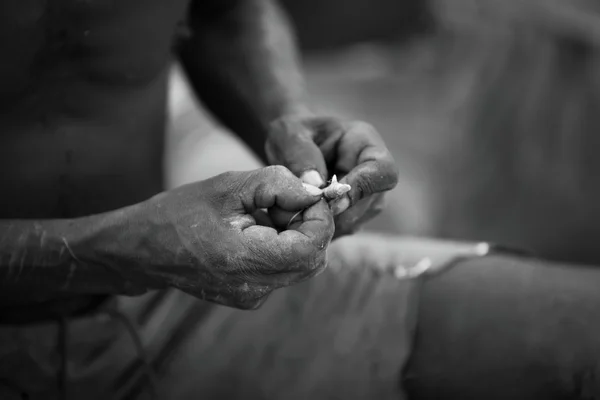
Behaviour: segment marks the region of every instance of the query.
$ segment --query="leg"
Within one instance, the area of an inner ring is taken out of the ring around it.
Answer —
[[[395,280],[393,267],[399,265],[413,265],[425,255],[431,258],[433,267],[444,264],[454,256],[467,254],[473,246],[450,243],[404,239],[363,234],[335,241],[330,251],[330,268],[316,278],[299,285],[277,291],[260,310],[250,312],[235,310],[194,301],[182,294],[174,294],[167,311],[156,311],[156,323],[151,317],[146,324],[157,327],[178,337],[170,346],[159,345],[149,351],[153,354],[163,354],[155,365],[164,395],[174,399],[192,399],[200,394],[209,399],[305,399],[309,398],[380,399],[403,399],[403,394],[399,382],[400,375],[411,349],[417,309],[416,296],[419,282]],[[178,312],[182,317],[171,324],[164,324],[164,316]],[[204,304],[210,311],[200,311]],[[197,318],[197,313],[204,313],[202,319]],[[140,381],[140,390],[144,389],[144,382]],[[153,335],[151,330],[141,336]]]
[[[160,398],[179,399],[305,399],[309,398],[380,399],[402,399],[398,378],[410,351],[414,319],[415,282],[398,280],[380,264],[367,265],[359,258],[353,264],[344,259],[356,247],[355,238],[338,240],[331,250],[331,267],[319,276],[302,284],[276,291],[263,307],[256,311],[241,311],[213,305],[192,298],[178,291],[159,292],[133,298],[120,297],[94,315],[72,321],[68,325],[67,355],[69,375],[67,388],[71,399],[149,399],[150,380],[142,358],[151,366]],[[0,375],[27,389],[31,399],[58,399],[57,380],[62,355],[56,345],[59,341],[58,323],[0,328],[0,363]],[[136,325],[135,335],[128,332],[123,316]],[[143,344],[143,358],[134,345],[136,337]],[[375,244],[365,236],[364,246],[375,249]],[[6,346],[11,338],[22,346]],[[24,367],[18,372],[13,371],[20,363]]]
[[[338,264],[314,279],[292,287],[276,291],[260,310],[249,312],[213,306],[211,314],[182,341],[171,362],[160,372],[162,384],[171,399],[191,399],[200,394],[209,399],[372,399],[401,399],[402,395],[398,380],[404,363],[409,354],[414,305],[412,301],[415,287],[413,282],[397,280],[381,271],[365,266]]]
[[[330,268],[317,278],[274,293],[261,310],[248,312],[213,306],[172,290],[135,298],[120,298],[115,309],[137,324],[146,357],[155,371],[161,398],[180,399],[206,398],[251,399],[356,398],[401,399],[405,388],[409,399],[558,399],[591,398],[600,394],[596,377],[600,355],[599,323],[596,318],[599,301],[600,270],[590,268],[550,265],[506,254],[457,262],[453,267],[424,280],[395,280],[389,267],[421,259],[425,255],[441,261],[466,251],[461,245],[361,235],[341,240],[332,246]],[[69,360],[69,391],[72,398],[124,399],[147,398],[148,379],[127,331],[119,321],[98,314],[70,323]],[[32,399],[56,399],[56,371],[60,359],[56,352],[57,326],[48,324],[23,328],[7,327],[0,328],[0,377],[29,390]]]
[[[412,399],[524,399],[591,399],[600,397],[600,384],[597,378],[600,368],[600,322],[597,317],[600,306],[600,273],[597,269],[544,263],[533,260],[508,256],[495,256],[463,262],[452,269],[424,283],[420,295],[419,321],[413,354],[404,375],[404,385]]]

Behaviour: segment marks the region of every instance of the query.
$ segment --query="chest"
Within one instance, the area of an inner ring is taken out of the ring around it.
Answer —
[[[0,68],[0,88],[5,93],[16,90],[27,84],[31,85],[50,80],[61,80],[84,77],[89,80],[104,83],[127,81],[146,81],[153,78],[167,63],[172,51],[177,31],[185,19],[188,0],[3,0],[0,4],[0,58],[10,62],[3,62]]]

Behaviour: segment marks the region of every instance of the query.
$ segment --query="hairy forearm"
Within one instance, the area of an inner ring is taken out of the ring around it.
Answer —
[[[192,36],[181,45],[179,54],[184,68],[199,97],[207,107],[221,122],[244,140],[259,154],[263,155],[263,146],[268,125],[275,119],[287,114],[306,113],[304,81],[299,69],[299,63],[294,40],[288,20],[278,6],[269,0],[235,0],[211,13],[200,0],[193,6],[190,13],[190,25]]]
[[[0,297],[17,298],[23,297],[28,299],[43,300],[63,295],[78,294],[134,294],[146,290],[125,278],[127,271],[120,271],[118,265],[108,262],[111,252],[123,245],[126,224],[125,211],[121,210],[115,212],[75,219],[53,220],[0,220]]]

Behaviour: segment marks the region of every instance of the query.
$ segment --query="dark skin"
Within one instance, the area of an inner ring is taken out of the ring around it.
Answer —
[[[0,305],[7,306],[83,296],[117,294],[136,295],[148,290],[175,287],[210,301],[241,308],[257,308],[272,290],[312,277],[325,267],[325,249],[334,235],[350,233],[375,213],[382,193],[394,187],[398,178],[393,161],[378,135],[369,125],[318,117],[308,109],[288,23],[275,5],[268,0],[144,1],[7,0],[0,5],[0,53],[4,61],[0,67],[0,186],[3,192],[0,198]],[[229,173],[163,193],[162,163],[168,68],[179,57],[199,97],[213,114],[271,163],[282,165],[245,173]],[[302,184],[322,186],[334,171],[353,187],[347,198],[329,206],[321,197],[319,190]],[[286,231],[281,225],[281,220],[305,209],[299,222]],[[256,214],[267,207],[270,214]]]

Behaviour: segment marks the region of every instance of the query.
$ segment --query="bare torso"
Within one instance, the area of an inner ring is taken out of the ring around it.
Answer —
[[[185,16],[188,0],[5,0],[0,3],[0,140],[0,219],[36,218],[71,218],[111,210],[144,200],[162,190],[162,162],[165,121],[167,78],[177,31]]]

